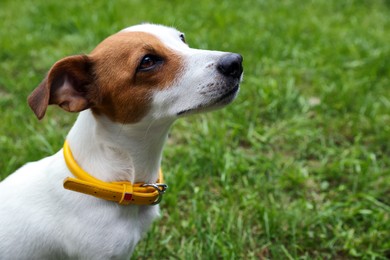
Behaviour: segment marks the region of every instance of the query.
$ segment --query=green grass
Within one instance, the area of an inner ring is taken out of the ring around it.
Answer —
[[[185,32],[191,47],[240,52],[244,57],[245,77],[239,97],[230,107],[220,111],[179,120],[174,126],[164,153],[163,168],[170,188],[162,203],[162,215],[136,249],[133,259],[349,259],[385,259],[390,257],[390,2],[385,0],[247,1],[160,1],[96,1],[2,0],[0,4],[0,180],[27,162],[46,156],[59,149],[75,117],[52,107],[44,121],[38,123],[26,103],[26,97],[39,82],[53,63],[64,56],[91,51],[102,39],[124,27],[145,21],[173,25]]]

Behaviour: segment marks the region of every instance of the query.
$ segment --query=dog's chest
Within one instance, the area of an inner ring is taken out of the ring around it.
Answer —
[[[159,206],[122,206],[114,204],[108,206],[103,203],[104,207],[92,206],[84,207],[89,212],[83,212],[82,215],[90,216],[82,220],[78,219],[78,223],[74,223],[70,222],[69,225],[73,227],[68,235],[71,237],[77,237],[79,241],[71,246],[68,252],[72,252],[74,250],[78,252],[88,252],[87,255],[77,257],[96,259],[127,259],[142,236],[147,231],[155,217],[158,217]],[[84,211],[80,207],[79,210]],[[76,229],[74,225],[78,226]]]

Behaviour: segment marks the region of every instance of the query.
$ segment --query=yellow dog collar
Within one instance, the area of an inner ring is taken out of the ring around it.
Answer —
[[[65,141],[63,151],[66,164],[69,169],[76,178],[71,178],[69,177],[64,180],[64,188],[70,190],[94,196],[103,199],[116,202],[122,205],[136,204],[137,205],[154,205],[160,202],[164,193],[167,188],[167,185],[163,183],[163,175],[161,169],[159,172],[159,178],[156,183],[151,184],[139,183],[132,184],[130,181],[122,182],[105,182],[90,175],[81,168],[74,159],[67,141]]]

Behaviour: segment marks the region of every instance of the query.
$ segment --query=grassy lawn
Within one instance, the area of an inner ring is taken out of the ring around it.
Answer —
[[[175,26],[186,33],[187,40],[192,47],[237,52],[244,56],[245,77],[239,97],[230,107],[220,111],[179,120],[174,126],[164,152],[163,168],[170,188],[162,203],[162,215],[136,249],[133,259],[349,259],[385,259],[390,257],[390,2],[386,0],[355,0],[273,1],[269,0],[213,1],[124,0],[120,1],[88,0],[48,1],[0,0],[0,180],[28,161],[37,160],[60,149],[65,136],[77,116],[52,107],[43,121],[39,123],[26,104],[26,97],[39,83],[54,62],[65,56],[89,52],[105,37],[125,27],[145,21]]]

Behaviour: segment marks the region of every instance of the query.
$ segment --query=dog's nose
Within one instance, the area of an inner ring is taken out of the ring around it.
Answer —
[[[239,54],[231,53],[223,56],[222,57],[218,62],[217,68],[219,72],[226,76],[234,77],[235,78],[239,78],[241,75],[243,71],[242,63],[243,59],[241,55]]]

